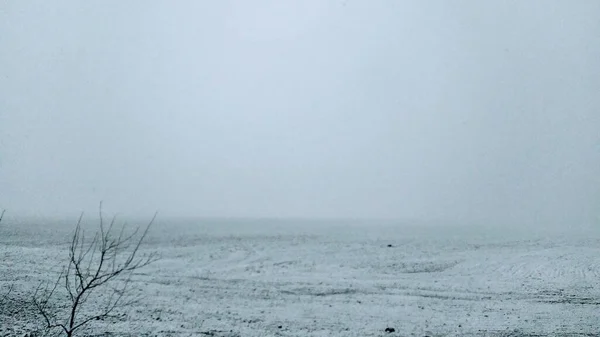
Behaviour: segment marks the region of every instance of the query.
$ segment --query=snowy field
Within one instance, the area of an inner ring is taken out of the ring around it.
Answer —
[[[441,226],[437,225],[416,226],[373,222],[259,221],[224,220],[172,221],[162,219],[155,227],[144,249],[160,251],[162,259],[136,274],[135,287],[146,295],[140,305],[128,309],[122,319],[97,323],[95,331],[106,331],[115,336],[463,336],[600,336],[600,230],[592,228],[550,228]],[[1,283],[16,283],[15,294],[23,297],[42,280],[52,278],[61,262],[67,258],[66,244],[73,222],[30,221],[26,224],[8,220],[0,226]],[[28,312],[2,318],[0,335],[21,333],[34,326],[36,321]],[[387,327],[395,328],[395,332],[385,333]]]

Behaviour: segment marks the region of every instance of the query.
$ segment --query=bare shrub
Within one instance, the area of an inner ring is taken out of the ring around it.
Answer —
[[[69,246],[69,260],[58,275],[55,281],[40,284],[33,295],[33,304],[43,319],[48,331],[60,330],[70,337],[78,330],[95,320],[104,320],[115,316],[117,309],[125,307],[136,302],[140,298],[133,295],[131,286],[133,272],[150,264],[158,259],[157,253],[141,254],[140,247],[156,217],[156,212],[142,232],[138,226],[130,235],[125,233],[126,224],[122,225],[118,233],[114,230],[116,217],[113,217],[107,229],[104,225],[101,202],[99,213],[100,220],[99,229],[92,238],[87,240],[81,225],[83,214],[79,218]]]

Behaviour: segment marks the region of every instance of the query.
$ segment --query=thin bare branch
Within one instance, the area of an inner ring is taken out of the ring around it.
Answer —
[[[101,236],[104,240],[105,237],[105,233],[104,231],[103,220],[102,208],[103,204],[102,201],[100,201],[99,208],[99,214],[100,228]]]
[[[11,293],[14,288],[14,284],[11,284],[9,287],[8,291],[5,293],[0,301],[0,304],[6,302]]]
[[[114,215],[111,220],[109,227],[107,231],[107,235],[109,235],[112,231],[112,229],[116,221],[116,215]]]

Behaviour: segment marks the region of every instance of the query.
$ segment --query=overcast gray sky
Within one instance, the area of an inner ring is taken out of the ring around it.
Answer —
[[[109,210],[127,214],[148,214],[157,209],[167,216],[367,217],[437,219],[523,223],[595,221],[600,208],[600,1],[478,1],[323,0],[153,1],[5,1],[0,1],[0,206],[15,214],[60,215],[95,209],[101,199]]]

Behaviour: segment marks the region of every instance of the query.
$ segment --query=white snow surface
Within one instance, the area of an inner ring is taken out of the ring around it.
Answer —
[[[416,225],[369,221],[353,222],[319,221],[233,220],[171,221],[167,219],[155,224],[144,248],[144,252],[159,251],[162,259],[136,273],[133,290],[145,295],[139,305],[122,309],[122,318],[104,322],[95,322],[79,335],[126,336],[482,336],[600,336],[600,228],[567,225],[559,228],[503,226]],[[74,224],[65,222],[15,223],[5,222],[0,226],[1,286],[15,285],[13,296],[28,298],[40,281],[53,279],[68,256],[67,243]],[[30,331],[41,324],[41,320],[28,311],[15,315],[0,313],[0,336]],[[394,328],[396,332],[384,332],[387,327]]]

